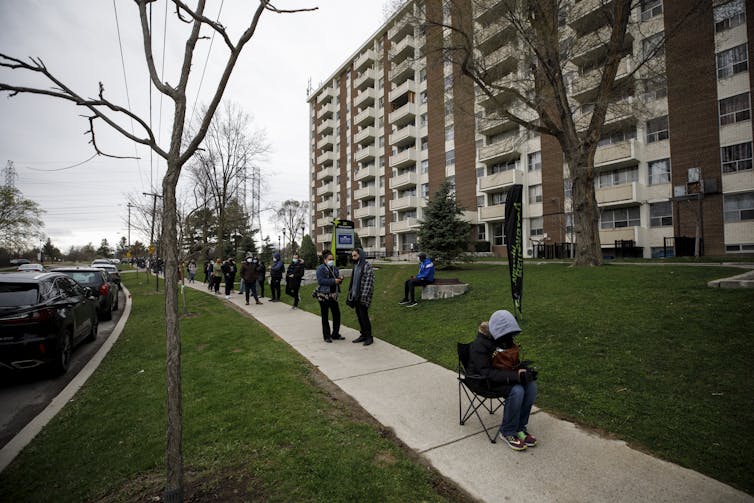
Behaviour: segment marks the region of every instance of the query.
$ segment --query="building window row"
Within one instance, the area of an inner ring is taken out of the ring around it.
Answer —
[[[721,161],[723,173],[730,173],[752,169],[752,142],[746,142],[744,143],[727,146],[721,148]]]
[[[669,183],[671,182],[671,166],[670,159],[667,158],[648,162],[649,180],[649,185],[655,185]]]
[[[603,172],[598,175],[595,180],[595,184],[596,188],[604,188],[614,186],[627,184],[638,181],[638,166],[633,166],[635,167],[624,168],[616,170]]]
[[[717,63],[717,73],[718,79],[722,79],[727,78],[739,73],[748,71],[748,63],[747,44],[742,44],[730,49],[717,53],[716,57]]]
[[[750,92],[744,93],[719,100],[719,112],[720,126],[750,120],[751,116],[750,109]]]
[[[754,220],[754,192],[747,192],[749,193],[731,194],[725,195],[724,202],[724,222],[731,223]]]
[[[742,24],[746,22],[746,15],[745,11],[744,0],[733,0],[714,8],[713,15],[715,26],[715,31],[718,33]]]
[[[602,210],[600,218],[600,229],[607,229],[622,228],[640,225],[640,208],[636,206],[626,208],[606,209]]]

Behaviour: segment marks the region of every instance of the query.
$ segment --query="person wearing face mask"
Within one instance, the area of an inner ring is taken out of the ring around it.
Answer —
[[[285,267],[278,252],[273,255],[273,263],[270,269],[270,287],[271,293],[270,302],[276,302],[280,301],[281,290],[280,286],[283,275],[285,271]]]
[[[316,271],[317,281],[318,285],[314,293],[320,305],[322,329],[323,337],[325,342],[330,343],[334,340],[341,340],[345,338],[339,334],[340,322],[340,313],[338,301],[338,296],[339,286],[343,280],[340,276],[339,271],[335,264],[333,256],[328,250],[322,253],[322,262],[318,267]],[[332,314],[333,323],[331,332],[328,317],[330,311]]]
[[[404,284],[404,297],[399,304],[408,307],[413,307],[417,305],[414,289],[417,286],[423,286],[434,283],[434,265],[430,258],[427,257],[426,253],[420,251],[418,258],[420,262],[420,266],[418,274],[408,279]]]
[[[259,297],[265,297],[265,287],[266,271],[266,267],[263,261],[260,258],[257,263],[258,279],[257,284],[258,282],[258,289]]]
[[[221,267],[224,276],[225,286],[225,298],[230,300],[230,294],[233,289],[236,274],[237,270],[234,259],[232,257],[228,257],[225,262]]]
[[[256,285],[258,277],[257,263],[253,263],[255,259],[250,256],[245,259],[245,261],[241,268],[241,276],[244,282],[246,305],[249,305],[249,299],[251,293],[257,305],[263,304],[259,300],[257,293]]]
[[[360,336],[351,342],[356,343],[362,343],[366,346],[373,344],[371,325],[368,313],[368,309],[371,303],[374,287],[374,274],[372,265],[365,258],[363,249],[358,248],[351,251],[351,259],[354,266],[347,297],[346,303],[355,310],[360,328]]]
[[[292,309],[298,308],[300,299],[299,296],[299,291],[302,279],[304,275],[305,269],[303,261],[300,258],[298,254],[294,254],[291,263],[288,267],[286,277],[286,294],[287,294],[293,297],[293,304]]]

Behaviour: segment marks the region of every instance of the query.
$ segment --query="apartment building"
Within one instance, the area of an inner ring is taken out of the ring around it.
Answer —
[[[471,15],[463,17],[446,8],[441,0],[411,1],[396,13],[309,95],[311,228],[318,250],[330,246],[333,218],[353,220],[366,251],[391,255],[416,249],[419,224],[427,200],[447,177],[454,182],[457,199],[475,230],[469,241],[488,242],[493,254],[504,256],[504,201],[511,185],[524,184],[524,247],[529,257],[541,252],[542,246],[574,242],[570,179],[559,144],[552,136],[533,134],[509,119],[501,118],[495,101],[482,93],[436,50],[453,32],[415,22],[424,15],[446,23],[473,23],[476,47],[498,79],[527,74],[528,69],[514,28],[500,21],[500,0],[488,0],[484,8],[469,0],[465,5]],[[687,240],[702,239],[704,255],[754,253],[754,173],[752,166],[751,72],[748,64],[749,36],[754,35],[754,0],[708,1],[690,15],[685,0],[644,0],[633,11],[630,35],[616,78],[639,79],[644,71],[657,73],[658,78],[645,78],[609,112],[595,158],[595,190],[600,212],[600,238],[604,252],[612,255],[617,244],[633,243],[646,258],[682,252]],[[596,46],[572,57],[568,88],[577,121],[588,119],[604,53]],[[603,0],[574,0],[561,15],[563,30],[580,40],[603,36],[607,28],[600,20]],[[661,41],[665,42],[645,70],[633,72],[634,66]]]

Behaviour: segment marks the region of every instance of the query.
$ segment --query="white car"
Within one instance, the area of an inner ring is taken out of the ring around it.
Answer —
[[[45,271],[44,267],[40,264],[34,264],[30,263],[28,264],[23,264],[19,266],[18,265],[17,271],[26,272],[43,272]]]
[[[112,265],[112,263],[110,259],[96,259],[92,261],[91,266],[91,267],[95,267],[98,265]]]

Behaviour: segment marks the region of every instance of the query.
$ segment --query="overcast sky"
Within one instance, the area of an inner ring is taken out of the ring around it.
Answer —
[[[43,96],[21,95],[11,98],[0,94],[0,165],[13,160],[18,174],[17,187],[46,211],[44,233],[62,250],[107,239],[112,246],[127,233],[127,195],[152,191],[152,184],[159,189],[165,162],[113,133],[101,121],[96,128],[99,149],[115,155],[140,156],[139,160],[119,160],[101,157],[71,168],[95,154],[87,135],[86,110]],[[240,59],[224,96],[237,104],[253,117],[252,128],[265,130],[272,149],[261,169],[268,188],[262,193],[262,207],[289,199],[307,200],[308,147],[306,88],[310,78],[315,88],[368,39],[384,21],[384,0],[277,0],[277,7],[289,9],[318,6],[318,11],[293,14],[264,13],[257,32]],[[19,58],[39,57],[62,82],[86,97],[95,97],[101,80],[107,99],[132,109],[148,121],[150,113],[149,89],[136,5],[131,0],[0,0],[0,52]],[[189,109],[207,102],[228,53],[218,37],[202,41],[195,55],[190,90]],[[252,13],[253,0],[207,0],[207,17],[220,18],[235,41]],[[168,11],[164,79],[174,84],[182,54],[185,29],[175,22],[174,9]],[[170,101],[152,92],[152,123],[165,149],[172,119]],[[154,53],[159,72],[162,67],[165,2],[153,3]],[[0,81],[8,83],[41,84],[12,71],[1,70]],[[277,236],[277,230],[263,217],[263,235]],[[149,239],[132,229],[131,241]],[[123,60],[119,43],[118,28],[122,42]]]

